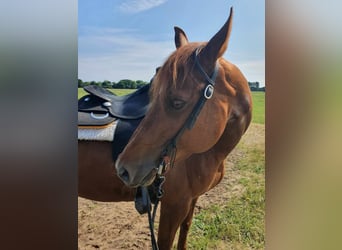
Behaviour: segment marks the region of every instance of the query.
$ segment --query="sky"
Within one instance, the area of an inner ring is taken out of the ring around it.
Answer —
[[[265,5],[264,0],[209,0],[103,0],[99,1],[93,0],[78,0],[78,78],[84,81],[100,81],[107,80],[116,82],[122,79],[149,81],[154,74],[156,68],[161,65],[175,49],[174,40],[174,26],[178,26],[184,30],[189,40],[195,42],[208,41],[223,26],[229,15],[230,6],[234,9],[233,25],[228,48],[223,57],[238,66],[249,82],[259,81],[261,86],[265,86]]]

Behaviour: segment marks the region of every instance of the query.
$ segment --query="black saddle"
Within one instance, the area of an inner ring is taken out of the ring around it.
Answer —
[[[96,127],[106,125],[116,120],[117,120],[117,124],[114,135],[115,140],[113,140],[113,160],[115,161],[126,145],[131,136],[145,115],[148,108],[149,100],[149,93],[150,84],[149,84],[142,87],[133,93],[123,96],[117,96],[102,87],[91,85],[84,87],[84,88],[89,94],[79,99],[78,104],[78,126]]]
[[[89,93],[89,94],[79,99],[78,104],[78,126],[96,127],[106,125],[116,120],[117,120],[117,124],[114,136],[112,152],[114,162],[127,144],[131,136],[145,115],[149,104],[149,93],[150,83],[132,93],[124,96],[118,96],[107,90],[99,86],[91,85],[84,87],[84,90]],[[141,187],[138,187],[135,195],[135,207],[140,214],[144,214],[150,209],[150,205],[147,201],[146,195],[143,191]],[[153,204],[156,204],[156,185],[154,182],[148,189],[149,196]]]
[[[136,120],[144,117],[148,108],[149,101],[149,97],[148,93],[150,86],[149,84],[142,87],[133,93],[123,96],[116,96],[111,92],[99,86],[91,85],[84,87],[84,91],[90,93],[79,99],[78,104],[78,125],[83,126],[96,126],[109,124],[111,122],[116,119]]]

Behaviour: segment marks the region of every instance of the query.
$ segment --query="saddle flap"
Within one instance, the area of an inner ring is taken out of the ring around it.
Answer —
[[[90,94],[85,96],[84,96],[78,100],[79,121],[79,125],[90,125],[92,124],[97,125],[110,122],[115,118],[132,120],[133,119],[139,119],[145,116],[149,105],[149,91],[150,85],[146,85],[143,87],[130,94],[122,96],[116,96],[109,91],[99,86],[90,85],[83,88]]]
[[[85,86],[84,89],[85,91],[92,95],[94,95],[107,101],[111,101],[113,96],[117,96],[115,94],[111,92],[106,89],[96,85],[87,85],[89,86]]]
[[[149,91],[150,85],[146,85],[141,88],[130,94],[123,96],[114,96],[112,99],[112,105],[108,108],[113,116],[124,119],[138,119],[144,117],[147,111],[149,104]]]

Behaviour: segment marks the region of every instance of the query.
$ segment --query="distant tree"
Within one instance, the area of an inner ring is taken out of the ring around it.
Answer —
[[[102,82],[102,87],[105,88],[112,88],[112,83],[110,81],[106,80]]]
[[[80,79],[78,79],[78,87],[81,88],[88,85],[94,85],[99,86],[105,88],[124,89],[135,89],[140,88],[150,83],[140,80],[135,81],[133,80],[127,79],[123,79],[116,83],[108,80],[104,80],[103,82],[97,81],[84,82]]]
[[[80,79],[78,79],[78,88],[84,87],[83,86],[83,81]]]
[[[101,87],[102,87],[102,82],[98,81],[92,81],[91,80],[90,85],[95,85]]]
[[[137,80],[136,83],[136,87],[139,88],[143,87],[144,85],[148,84],[148,83],[141,80]]]
[[[121,89],[125,88],[125,86],[123,82],[120,81],[118,82],[112,86],[114,87],[112,88]]]
[[[132,81],[131,84],[130,89],[136,89],[137,88],[137,84],[136,81]]]
[[[129,79],[124,79],[120,80],[117,84],[121,86],[122,86],[122,88],[130,89],[135,88],[136,88],[136,86],[135,82]]]
[[[80,79],[78,79],[78,88],[82,88],[90,84],[89,82],[84,82]]]

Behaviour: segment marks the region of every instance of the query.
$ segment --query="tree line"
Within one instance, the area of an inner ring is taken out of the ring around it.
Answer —
[[[80,79],[78,79],[78,88],[82,88],[89,85],[96,85],[104,88],[117,89],[137,89],[142,87],[150,83],[140,80],[135,81],[133,80],[127,79],[123,79],[117,82],[113,82],[108,80],[100,81],[95,81],[85,82]],[[265,91],[265,87],[259,87],[259,82],[248,82],[251,91]]]
[[[117,82],[113,82],[108,80],[100,81],[83,81],[80,79],[78,79],[78,88],[82,88],[89,85],[96,85],[104,88],[119,89],[137,89],[142,87],[150,83],[140,80],[135,81],[133,80],[127,79],[123,79]]]

